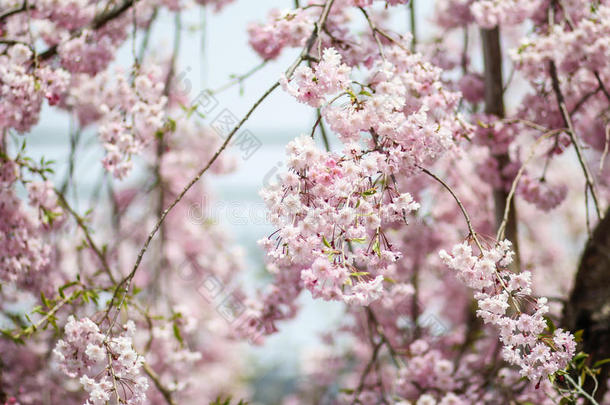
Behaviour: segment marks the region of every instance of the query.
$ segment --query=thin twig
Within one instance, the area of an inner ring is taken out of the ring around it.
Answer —
[[[6,18],[19,13],[23,12],[27,10],[27,2],[24,2],[20,7],[9,10],[2,14],[0,14],[0,21],[4,20]],[[34,9],[34,7],[30,7],[30,9]]]
[[[13,335],[11,335],[13,339],[18,339],[25,334],[29,334],[29,330],[34,332],[41,327],[51,318],[66,304],[76,297],[77,293],[74,293],[68,296],[67,296],[60,301],[48,312],[39,321],[34,324],[32,324],[25,329]]]
[[[610,101],[610,93],[606,88],[598,72],[596,71],[595,70],[594,74],[598,83],[600,89],[603,93],[608,101]]]
[[[93,240],[89,231],[83,219],[70,205],[61,191],[56,189],[53,189],[60,203],[63,207],[75,220],[79,228],[81,228],[90,247],[98,257],[105,271],[109,277],[112,283],[115,283],[116,281],[108,264],[105,256]],[[31,171],[40,175],[42,179],[46,181],[47,179],[44,171],[30,165],[24,161],[19,161],[18,163],[22,165]]]
[[[577,102],[572,110],[571,114],[573,114],[580,110],[580,109],[591,97],[595,95],[600,91],[602,90],[602,88],[598,86],[595,90],[587,93]]]
[[[324,125],[324,123],[322,119],[322,115],[320,109],[317,109],[317,117],[318,115],[320,133],[326,150],[328,153],[330,150],[330,145],[326,129]]]
[[[359,7],[359,8],[363,14],[368,23],[369,27],[370,27],[374,38],[377,44],[381,58],[385,61],[385,55],[383,50],[383,46],[378,36],[378,31],[376,26],[374,22],[373,22],[365,9],[361,7]]]
[[[409,9],[410,24],[411,36],[412,34],[411,48],[412,52],[415,52],[417,44],[418,39],[417,32],[416,15],[415,6],[415,0],[410,0],[408,5]]]
[[[112,283],[117,283],[113,275],[110,267],[107,261],[105,254],[101,251],[93,240],[87,226],[84,222],[83,218],[79,214],[75,212],[73,208],[69,205],[64,196],[59,190],[54,190],[60,201],[62,205],[71,215],[75,220],[78,226],[82,230],[89,245],[99,259],[101,263],[104,270],[108,276]]]
[[[585,391],[570,377],[568,373],[563,373],[565,374],[562,374],[576,389],[580,394],[590,401],[592,405],[599,405],[599,403]]]
[[[605,130],[605,144],[604,149],[602,155],[600,159],[599,170],[599,175],[601,175],[603,171],[604,164],[609,150],[610,136],[610,124],[607,124]]]
[[[584,156],[574,130],[570,116],[566,107],[564,96],[561,90],[556,66],[553,60],[552,62],[551,60],[549,69],[551,77],[553,90],[555,94],[558,106],[565,125],[569,129],[568,134],[570,137],[572,144],[574,145],[578,160],[581,166],[595,206],[598,219],[602,219],[602,216],[598,198],[595,188],[594,180]]]
[[[240,75],[234,76],[234,78],[227,83],[221,86],[216,89],[210,91],[211,94],[217,94],[232,87],[233,85],[237,84],[241,84],[244,80],[248,78],[261,69],[267,64],[268,60],[264,60],[264,61],[256,66],[245,73]]]
[[[483,252],[484,250],[482,246],[472,225],[471,220],[468,214],[461,201],[457,196],[450,186],[446,183],[439,177],[425,168],[418,166],[423,172],[431,177],[441,184],[444,188],[448,190],[458,205],[466,221],[469,231],[470,236],[472,237],[480,251]]]
[[[153,382],[155,386],[164,398],[168,405],[177,405],[177,402],[174,401],[172,397],[172,391],[168,388],[163,385],[158,374],[152,369],[148,363],[144,362],[142,365],[144,371],[149,377]]]
[[[160,228],[169,213],[183,198],[192,187],[203,176],[229,144],[235,134],[249,118],[254,111],[262,102],[270,94],[279,86],[279,82],[275,82],[253,106],[227,137],[221,146],[206,165],[189,182],[172,202],[162,213],[152,230],[149,234],[139,252],[131,272],[118,285],[108,308],[110,310],[122,286],[125,286],[124,290],[124,294],[118,306],[119,309],[124,301],[125,297],[130,290],[131,282],[137,271],[144,255],[146,252],[152,240]],[[119,312],[118,310],[111,325],[114,325]]]
[[[566,131],[563,128],[554,130],[540,136],[532,146],[529,156],[521,166],[514,179],[507,197],[503,216],[497,232],[496,239],[499,241],[504,239],[505,235],[504,235],[509,216],[511,203],[515,193],[518,184],[523,174],[527,164],[533,159],[537,146],[539,146],[542,141],[554,135]]]

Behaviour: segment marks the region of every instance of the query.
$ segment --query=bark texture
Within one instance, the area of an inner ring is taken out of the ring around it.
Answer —
[[[500,40],[500,32],[498,27],[491,29],[482,29],[481,33],[484,63],[485,70],[484,74],[485,86],[485,113],[494,115],[500,118],[505,118],[505,111],[503,97],[503,93],[502,50]],[[513,199],[511,203],[506,230],[506,236],[513,244],[515,255],[515,259],[513,265],[511,266],[513,271],[520,271],[520,261],[517,220],[516,207]],[[503,218],[508,196],[508,191],[504,188],[499,188],[493,190],[496,224],[498,227]],[[500,174],[510,160],[508,154],[494,156],[498,162]]]
[[[587,243],[581,258],[573,289],[564,309],[563,327],[572,331],[583,330],[583,351],[590,354],[590,360],[593,362],[610,357],[610,208],[594,230],[591,238]],[[600,385],[595,398],[600,400],[608,389],[606,382],[610,376],[608,364],[602,368],[602,373],[598,378]],[[593,391],[593,383],[584,388],[589,392]]]

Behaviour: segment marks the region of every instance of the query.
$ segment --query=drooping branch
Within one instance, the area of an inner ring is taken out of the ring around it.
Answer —
[[[131,282],[136,273],[143,258],[151,242],[165,220],[170,211],[182,200],[187,193],[201,178],[219,157],[221,153],[225,150],[235,134],[244,124],[250,117],[256,108],[279,86],[279,82],[275,82],[252,107],[244,117],[231,132],[221,146],[215,153],[208,163],[193,177],[180,193],[161,214],[158,220],[152,230],[148,235],[143,245],[138,254],[131,272],[118,285],[108,308],[110,310],[122,288],[124,287],[124,296],[118,306],[120,308],[126,295],[130,291]],[[115,322],[118,315],[118,310],[111,324],[112,326]]]
[[[555,94],[559,110],[565,125],[569,129],[568,134],[575,149],[579,163],[583,171],[585,178],[587,187],[592,197],[598,219],[601,218],[601,211],[599,199],[596,192],[594,178],[588,165],[572,124],[572,121],[567,109],[564,96],[560,87],[559,79],[555,63],[552,60],[549,64],[549,68],[553,90]]]
[[[162,213],[152,230],[148,235],[138,254],[132,270],[118,285],[108,307],[109,312],[112,308],[120,292],[123,291],[124,294],[117,308],[120,309],[126,296],[130,289],[131,283],[148,248],[152,240],[160,228],[169,213],[184,197],[188,191],[192,188],[214,163],[229,144],[236,133],[242,127],[252,114],[272,92],[280,86],[279,81],[276,81],[254,104],[246,114],[228,135],[223,143],[208,162],[189,182],[177,196]],[[287,78],[291,78],[299,65],[308,57],[311,50],[316,41],[319,37],[321,29],[325,24],[333,4],[335,0],[327,0],[325,4],[322,12],[313,30],[311,35],[299,56],[288,69],[285,74]],[[118,309],[109,329],[110,331],[118,316]]]
[[[115,283],[115,279],[104,252],[97,246],[92,237],[91,233],[84,220],[68,203],[64,195],[58,190],[54,190],[61,205],[75,220],[77,225],[83,232],[89,246],[98,258],[104,271],[108,276],[111,282]]]
[[[466,210],[461,201],[449,185],[436,175],[423,167],[419,167],[423,172],[441,184],[452,196],[456,202],[462,213],[466,221],[469,232],[470,238],[471,236],[482,253],[484,250],[482,245],[479,240],[476,232],[473,227],[472,222]]]

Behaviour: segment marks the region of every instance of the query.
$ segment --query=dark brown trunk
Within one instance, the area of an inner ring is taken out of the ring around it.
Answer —
[[[483,52],[485,71],[485,113],[492,114],[500,118],[504,118],[505,114],[503,94],[502,54],[499,27],[491,29],[485,29],[481,30]],[[508,220],[506,227],[506,237],[513,243],[515,254],[515,259],[511,269],[515,271],[520,271],[520,262],[516,208],[513,198],[511,203]],[[500,226],[504,215],[508,195],[508,191],[502,187],[493,191],[494,199],[496,226]],[[509,156],[505,154],[495,156],[498,162],[500,173],[510,161]]]
[[[594,230],[584,249],[575,279],[574,287],[564,309],[563,327],[572,331],[583,330],[583,351],[590,354],[591,363],[610,357],[610,209],[605,216]],[[608,364],[602,370],[601,374],[597,376],[600,386],[595,396],[600,401],[608,388],[606,382],[609,377]],[[589,383],[584,387],[587,392],[592,392],[594,387],[593,381],[589,379]]]

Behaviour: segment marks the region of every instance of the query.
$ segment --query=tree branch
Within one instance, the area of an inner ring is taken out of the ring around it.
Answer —
[[[570,137],[572,144],[574,145],[578,160],[585,176],[587,186],[591,194],[595,206],[598,219],[601,219],[601,211],[597,194],[595,188],[594,180],[585,158],[573,127],[572,122],[565,103],[565,99],[561,90],[556,66],[553,60],[549,64],[549,68],[553,89],[562,118],[566,127],[569,129],[568,134]]]
[[[145,372],[153,382],[155,386],[162,395],[166,401],[168,405],[177,405],[177,403],[173,400],[172,395],[172,391],[171,391],[161,383],[160,376],[152,369],[148,363],[144,362],[142,366]]]
[[[116,18],[120,16],[132,6],[135,2],[135,0],[127,0],[120,6],[106,13],[103,13],[95,18],[89,27],[94,30],[97,30],[104,27],[107,23]],[[44,61],[54,56],[57,52],[58,44],[55,44],[43,52],[38,55],[39,59]],[[81,28],[71,33],[70,38],[80,35],[80,34],[84,28]]]
[[[238,124],[233,129],[229,134],[221,146],[209,161],[183,189],[164,211],[148,236],[138,254],[131,272],[118,285],[108,307],[109,312],[124,285],[124,294],[118,306],[119,310],[126,296],[130,289],[131,282],[137,271],[144,255],[146,252],[152,240],[169,213],[183,198],[186,194],[193,186],[203,176],[229,144],[235,134],[244,124],[263,101],[280,85],[278,81],[273,84],[254,104]],[[324,26],[334,2],[334,0],[327,0],[323,10],[306,45],[299,56],[286,72],[286,77],[291,78],[297,67],[306,59],[318,36],[320,31],[320,27]],[[109,328],[111,330],[118,316],[119,311],[118,309]]]
[[[460,199],[457,196],[450,186],[446,183],[439,177],[423,167],[419,167],[423,172],[431,177],[441,184],[444,188],[448,190],[458,205],[466,221],[469,230],[469,234],[473,239],[482,253],[484,250],[480,242],[474,229],[470,218]]]

